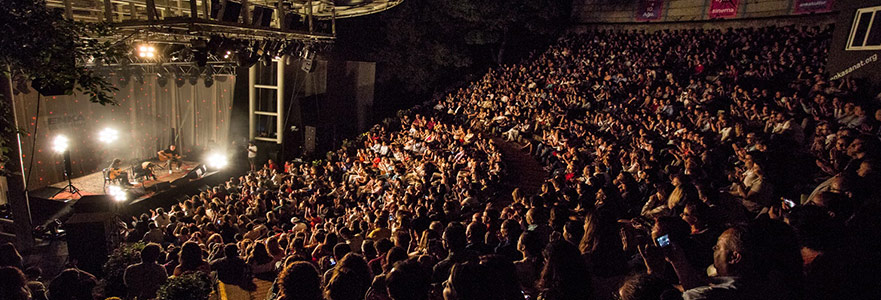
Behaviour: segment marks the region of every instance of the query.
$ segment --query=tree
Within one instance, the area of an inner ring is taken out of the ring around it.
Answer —
[[[32,241],[25,183],[22,176],[19,137],[20,132],[15,123],[12,83],[12,77],[19,76],[31,80],[34,88],[39,90],[60,89],[67,94],[77,92],[89,95],[91,101],[102,104],[113,104],[112,92],[116,89],[86,65],[107,63],[114,58],[122,56],[125,51],[123,43],[107,39],[113,32],[108,24],[86,24],[64,19],[60,11],[47,8],[44,0],[2,0],[0,4],[0,60],[0,92],[5,100],[0,103],[0,175],[6,176],[9,188],[8,197],[16,225],[16,233],[22,246],[27,247]]]

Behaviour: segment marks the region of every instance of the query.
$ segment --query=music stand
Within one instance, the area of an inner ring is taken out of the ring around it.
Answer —
[[[62,192],[66,191],[71,194],[76,194],[82,197],[79,189],[72,184],[71,174],[72,172],[72,168],[70,156],[70,150],[66,150],[63,152],[64,168],[64,176],[67,178],[68,184],[60,190],[53,195],[53,198]]]

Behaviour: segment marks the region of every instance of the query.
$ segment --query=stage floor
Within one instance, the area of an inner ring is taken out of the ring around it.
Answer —
[[[147,191],[151,186],[161,182],[170,182],[183,177],[191,170],[199,165],[197,162],[183,161],[180,170],[173,170],[170,174],[168,170],[156,169],[155,173],[157,180],[149,180],[142,182],[131,182],[134,186],[131,188],[139,191],[140,196],[137,200],[141,198],[149,198],[154,193]],[[81,195],[100,195],[105,194],[103,176],[102,172],[100,171],[94,173],[72,179],[71,181],[74,186],[79,189]],[[66,191],[62,191],[50,199],[61,201],[79,199],[80,195]],[[56,190],[66,187],[68,183],[65,181],[48,186],[49,189]]]

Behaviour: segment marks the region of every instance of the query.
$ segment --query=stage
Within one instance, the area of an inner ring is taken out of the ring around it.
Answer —
[[[132,181],[133,186],[127,190],[131,193],[139,196],[128,200],[133,202],[150,197],[156,191],[152,187],[157,184],[168,182],[172,182],[183,177],[190,171],[197,167],[199,163],[187,161],[183,161],[180,169],[170,171],[157,168],[153,171],[157,178],[156,180],[149,179],[143,182],[136,182]],[[113,184],[108,182],[105,186],[102,172],[100,171],[80,177],[71,180],[73,186],[80,190],[79,194],[62,191],[52,197],[51,200],[74,200],[78,199],[82,196],[95,195],[103,195],[107,193],[106,188]],[[49,188],[55,188],[57,191],[67,186],[68,181],[62,181],[49,186]],[[132,172],[127,169],[126,172]]]
[[[143,182],[130,182],[134,185],[125,190],[128,196],[122,203],[119,215],[136,215],[157,207],[167,207],[186,197],[207,189],[210,186],[222,183],[228,177],[218,176],[221,172],[214,170],[206,171],[205,166],[197,162],[183,161],[181,169],[171,171],[160,169],[155,170],[156,180],[151,179]],[[72,208],[81,197],[100,195],[108,195],[109,181],[105,187],[102,171],[71,179],[72,185],[79,189],[79,193],[72,193],[62,189],[68,185],[67,181],[59,182],[40,189],[28,192],[30,197],[32,220],[35,226],[43,224],[55,219],[64,219],[74,212]]]

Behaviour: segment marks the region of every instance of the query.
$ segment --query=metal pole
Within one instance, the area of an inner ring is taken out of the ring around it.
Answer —
[[[277,102],[276,109],[277,113],[276,120],[277,130],[276,128],[277,140],[277,144],[281,145],[283,141],[284,132],[284,77],[285,79],[284,72],[285,67],[284,61],[285,57],[283,55],[280,59],[275,61],[276,66],[277,70],[277,81],[276,98]]]
[[[243,0],[241,1],[242,9],[241,8],[242,23],[243,23],[247,25],[250,25],[250,14],[249,1],[247,0]]]
[[[155,5],[155,0],[146,0],[146,9],[148,21],[152,21],[155,20],[156,16]]]
[[[253,140],[255,137],[256,118],[255,114],[256,108],[256,90],[255,86],[256,82],[256,65],[249,67],[248,85],[249,101],[249,140]]]
[[[311,0],[307,0],[307,15],[308,19],[309,33],[312,34],[314,29],[313,24],[313,9],[312,2]]]
[[[71,20],[73,20],[72,7],[71,0],[64,0],[65,15],[66,19]]]
[[[20,249],[30,249],[33,245],[34,241],[31,229],[33,228],[29,200],[27,193],[27,183],[25,180],[25,172],[23,165],[21,147],[21,138],[16,129],[19,128],[13,93],[13,85],[11,77],[11,68],[7,65],[7,75],[5,80],[0,80],[5,87],[2,88],[4,99],[9,107],[11,114],[6,116],[11,118],[11,122],[14,126],[13,130],[5,131],[1,133],[9,144],[8,145],[11,149],[9,153],[10,158],[5,167],[8,172],[6,176],[8,188],[7,197],[8,202],[13,215],[15,233]],[[11,157],[14,155],[18,157]]]
[[[107,22],[113,22],[113,11],[112,4],[111,0],[105,0],[104,2],[105,14],[105,18]]]

